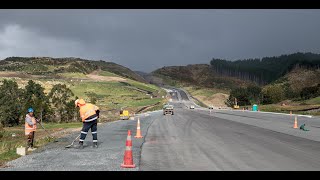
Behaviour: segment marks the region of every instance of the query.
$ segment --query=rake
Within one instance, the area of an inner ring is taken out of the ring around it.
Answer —
[[[49,136],[50,138],[54,138],[54,136],[51,136],[53,135],[49,133],[40,122],[38,119],[37,121],[45,131]],[[54,142],[58,142],[59,141],[55,139]]]
[[[69,148],[73,146],[74,142],[81,136],[79,134],[73,141],[70,145],[65,146],[65,148]]]

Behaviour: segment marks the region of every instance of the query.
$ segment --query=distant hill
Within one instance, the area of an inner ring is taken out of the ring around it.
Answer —
[[[0,71],[15,71],[22,72],[26,74],[39,75],[54,75],[60,73],[79,73],[88,74],[96,70],[101,70],[108,71],[120,76],[134,80],[142,82],[147,82],[143,78],[128,68],[117,64],[112,62],[87,60],[79,58],[62,58],[40,57],[9,57],[0,61]]]
[[[225,103],[222,101],[227,98],[226,94],[230,95],[233,91],[232,97],[236,95],[239,102],[242,95],[236,94],[234,92],[247,92],[247,87],[252,88],[257,86],[248,86],[254,84],[260,86],[261,90],[257,87],[260,93],[254,94],[261,99],[258,101],[265,104],[276,103],[286,100],[300,101],[307,100],[311,98],[318,98],[320,91],[320,54],[308,53],[293,53],[295,54],[284,55],[273,57],[265,57],[261,59],[246,59],[234,61],[229,61],[221,59],[212,59],[209,64],[196,64],[184,66],[172,66],[159,68],[151,73],[151,80],[161,84],[165,84],[173,86],[179,86],[188,90],[190,94],[203,102],[219,105]],[[215,97],[223,93],[220,99]],[[250,98],[252,102],[259,100]],[[247,97],[246,93],[243,97]]]
[[[149,75],[150,74],[145,72],[139,71],[134,71],[134,72],[142,77]]]
[[[147,79],[150,77],[150,74],[145,72],[139,71],[134,71],[134,72],[145,80],[148,81]]]
[[[151,73],[154,78],[161,79],[163,84],[166,84],[174,86],[187,86],[192,85],[207,88],[212,88],[212,87],[225,89],[229,89],[234,88],[240,86],[246,86],[249,82],[232,77],[221,76],[216,74],[211,68],[209,64],[193,64],[195,65],[179,66],[170,66],[161,68],[156,70]]]
[[[311,72],[320,69],[320,55],[311,53],[295,53],[288,55],[283,55],[276,57],[265,57],[261,59],[248,59],[233,61],[229,61],[221,59],[217,59],[213,58],[210,62],[210,64],[196,64],[184,66],[172,66],[160,68],[150,73],[155,77],[160,78],[164,83],[172,85],[183,84],[189,84],[204,87],[227,88],[231,89],[237,87],[246,86],[253,83],[260,85],[266,85],[284,77],[293,70],[298,68]],[[295,82],[292,78],[290,82]]]
[[[278,79],[272,83],[270,84],[281,84],[285,85],[290,86],[291,89],[293,93],[298,94],[303,90],[303,88],[311,87],[316,86],[319,84],[320,84],[320,68],[318,69],[310,69],[302,67],[296,66],[296,67],[292,69],[292,70],[282,77]]]
[[[97,104],[101,109],[102,117],[103,121],[119,118],[119,110],[122,108],[128,109],[130,113],[134,112],[143,111],[147,108],[159,109],[166,100],[161,96],[165,96],[166,92],[158,87],[147,83],[142,77],[126,67],[111,62],[97,61],[75,58],[62,58],[40,57],[10,57],[0,61],[0,85],[2,85],[4,80],[11,80],[16,82],[19,88],[25,88],[30,79],[44,88],[44,93],[49,94],[54,85],[60,84],[64,84],[72,91],[74,95],[87,101]]]
[[[296,67],[300,67],[312,70],[320,68],[320,54],[308,53],[297,53],[279,56],[275,57],[265,57],[261,59],[246,59],[234,61],[229,61],[221,59],[212,59],[210,63],[212,68],[216,74],[239,78],[243,80],[249,80],[257,83],[263,85],[270,83],[285,75],[289,72]]]
[[[143,79],[149,83],[159,85],[157,86],[161,86],[162,84],[162,79],[159,79],[157,82],[157,78],[150,73],[143,72],[139,71],[135,71],[136,74],[140,75]]]

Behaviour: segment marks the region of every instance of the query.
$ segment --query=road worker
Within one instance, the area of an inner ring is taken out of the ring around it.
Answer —
[[[28,114],[26,114],[25,121],[25,135],[28,137],[27,144],[28,151],[32,151],[36,149],[35,147],[34,149],[34,138],[35,132],[37,128],[37,122],[35,117],[34,116],[34,112],[33,108],[29,108],[28,110]]]
[[[98,107],[90,103],[86,103],[83,99],[77,99],[75,102],[75,106],[80,108],[79,113],[80,111],[80,116],[82,120],[83,124],[83,128],[82,128],[78,147],[79,149],[83,149],[83,141],[84,141],[89,130],[90,128],[91,130],[91,131],[93,139],[93,147],[96,148],[98,147],[97,132],[97,124],[100,112]]]

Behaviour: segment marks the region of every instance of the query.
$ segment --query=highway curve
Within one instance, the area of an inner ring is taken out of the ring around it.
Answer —
[[[290,131],[281,132],[267,128],[263,128],[264,124],[250,125],[250,122],[243,123],[248,119],[256,121],[271,122],[273,118],[267,118],[275,116],[271,114],[255,114],[248,112],[241,112],[249,117],[241,117],[240,112],[224,111],[215,111],[211,113],[207,110],[189,110],[175,99],[175,116],[168,115],[164,116],[159,113],[154,115],[156,119],[149,128],[147,136],[143,145],[140,166],[140,170],[146,171],[155,170],[186,170],[190,171],[207,170],[309,170],[320,170],[320,142],[306,138],[298,137],[300,133],[310,133],[314,131],[314,135],[319,135],[319,129],[313,129],[309,132],[304,132],[290,127],[290,123],[286,121],[287,116],[276,115],[276,121],[281,121],[280,124],[274,124],[274,127],[278,125],[285,129],[289,129]],[[238,119],[238,117],[243,118],[243,122],[238,122],[231,119]],[[187,100],[185,94],[181,93],[182,100]],[[265,120],[260,120],[261,115]],[[291,130],[294,134],[289,134]]]

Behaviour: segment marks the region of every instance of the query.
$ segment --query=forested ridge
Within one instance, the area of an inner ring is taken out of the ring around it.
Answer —
[[[212,68],[214,72],[220,75],[236,77],[243,80],[249,80],[257,83],[260,85],[264,85],[274,81],[283,76],[297,66],[309,69],[320,69],[320,54],[308,53],[293,53],[295,54],[277,56],[271,57],[265,57],[261,59],[245,59],[241,60],[231,61],[220,59],[213,58],[210,63]]]

